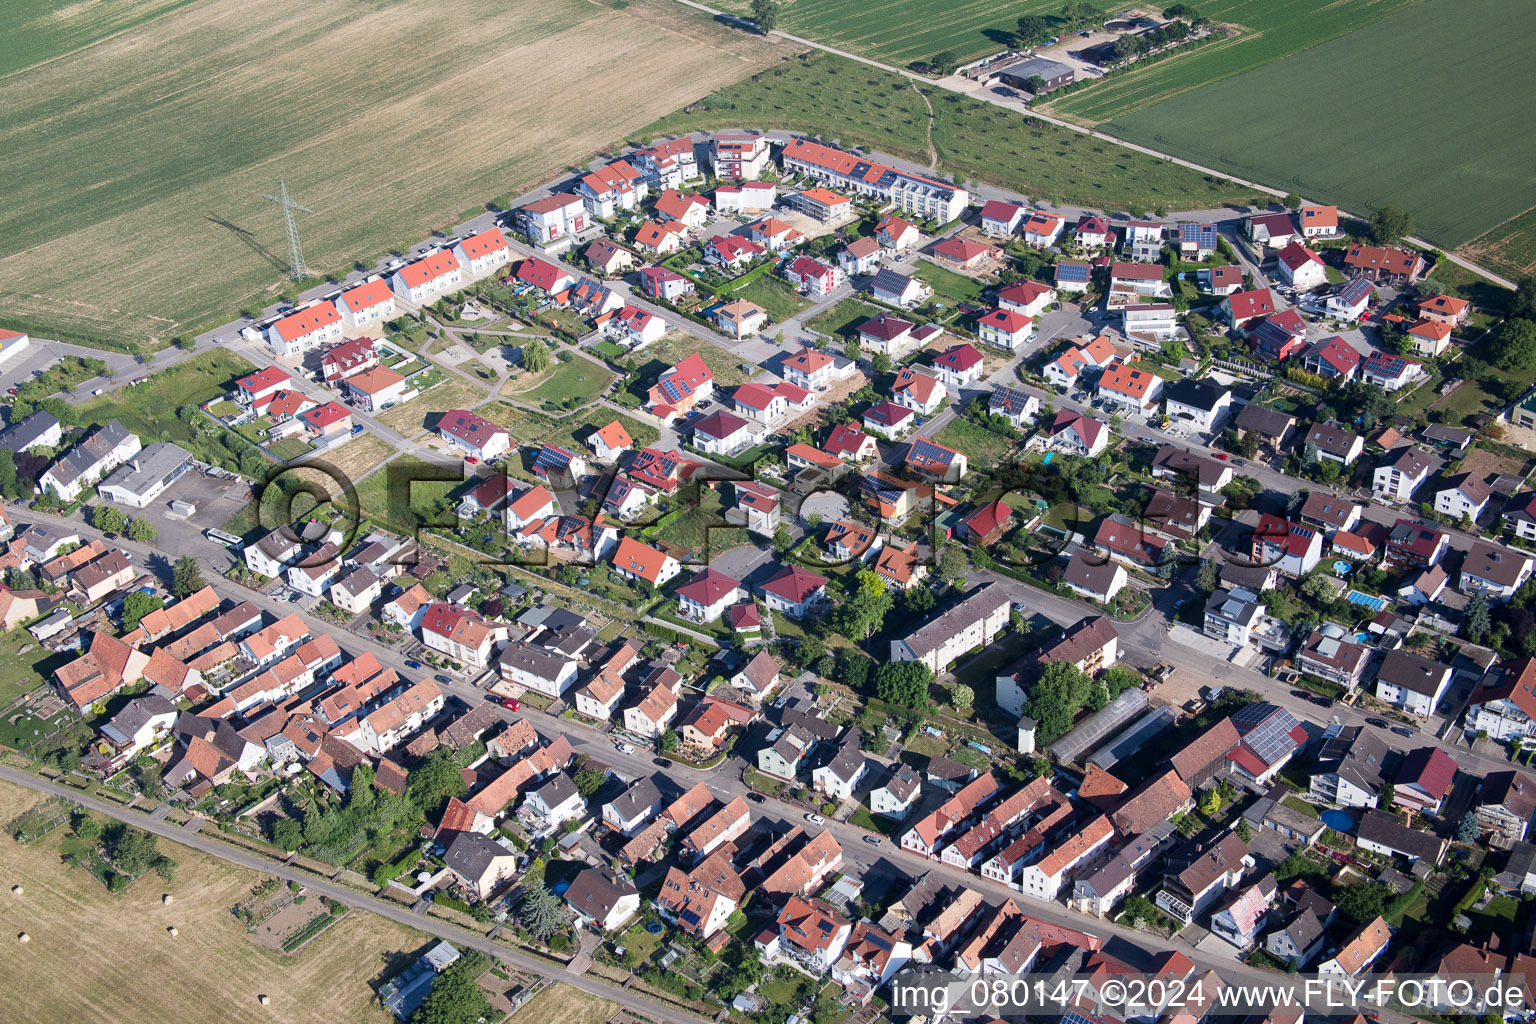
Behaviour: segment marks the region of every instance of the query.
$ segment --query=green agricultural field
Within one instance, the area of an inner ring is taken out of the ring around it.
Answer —
[[[782,5],[776,28],[887,63],[902,65],[921,61],[946,50],[962,63],[1012,47],[1017,18],[1028,13],[1054,17],[1062,8],[1061,0],[1026,0],[1009,4],[1000,0],[796,0]],[[751,14],[748,0],[725,0],[716,6],[742,14]]]
[[[0,305],[7,320],[44,337],[107,339],[149,347],[269,302],[289,286],[282,214],[260,194],[276,192],[279,178],[314,214],[298,214],[305,255],[314,274],[346,272],[358,260],[372,261],[588,158],[635,127],[768,65],[788,49],[783,43],[727,27],[669,0],[595,4],[574,0],[488,5],[478,0],[267,0],[133,0],[126,3],[16,0],[6,6],[6,37],[0,44],[0,120],[5,136],[7,202],[0,207]]]
[[[1253,70],[1371,24],[1424,0],[1378,0],[1368,3],[1339,3],[1334,0],[1216,0],[1197,4],[1198,13],[1218,23],[1238,26],[1239,34],[1231,39],[1209,43],[1127,72],[1092,86],[1081,86],[1042,107],[1043,111],[1092,123],[1118,119],[1174,97]],[[1346,60],[1336,74],[1352,74]],[[1276,110],[1293,104],[1273,104]],[[1337,107],[1328,107],[1329,114],[1337,113]]]
[[[938,170],[964,180],[973,178],[1033,197],[1111,209],[1203,209],[1245,202],[1252,192],[1232,183],[1024,117],[1015,112],[942,89],[924,86],[926,97],[905,77],[823,53],[777,67],[707,97],[635,134],[644,138],[734,125],[800,131],[848,146],[857,145],[927,164],[929,139],[929,102],[933,106],[932,144],[938,155]]]
[[[1497,0],[1430,0],[1421,4],[1335,5],[1308,14],[1314,0],[1275,5],[1246,0],[1231,11],[1200,9],[1214,18],[1240,20],[1244,11],[1282,7],[1289,14],[1283,24],[1258,23],[1262,38],[1184,62],[1179,58],[1059,101],[1057,108],[1097,120],[1113,118],[1105,128],[1113,134],[1363,214],[1388,204],[1413,212],[1416,234],[1447,247],[1468,246],[1468,253],[1516,276],[1536,263],[1536,219],[1523,215],[1536,206],[1536,181],[1528,172],[1536,158],[1536,135],[1515,127],[1536,84],[1536,64],[1528,59],[1529,11]],[[1435,145],[1427,126],[1455,124],[1454,142]],[[1393,13],[1377,21],[1364,15],[1380,8]],[[1410,103],[1403,102],[1410,81],[1417,84]]]

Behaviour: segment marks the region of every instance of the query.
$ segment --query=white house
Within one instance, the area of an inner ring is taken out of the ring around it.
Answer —
[[[115,418],[82,441],[41,474],[37,482],[42,491],[54,494],[64,502],[72,502],[88,487],[94,485],[106,475],[140,452],[141,444],[139,436],[130,432]]]
[[[1466,518],[1475,521],[1481,517],[1486,508],[1492,492],[1482,477],[1469,474],[1461,474],[1447,481],[1445,486],[1436,492],[1434,507],[1437,513],[1459,520]]]
[[[376,278],[345,291],[335,299],[335,306],[346,326],[355,329],[363,329],[379,325],[394,319],[397,314],[395,298],[387,281],[382,278]]]
[[[1299,292],[1310,291],[1323,286],[1327,283],[1325,264],[1317,254],[1298,241],[1292,241],[1277,253],[1277,277]]]
[[[1213,433],[1231,412],[1232,396],[1231,391],[1210,380],[1196,380],[1184,378],[1166,385],[1163,390],[1166,413],[1170,420],[1180,425],[1189,424],[1202,433]]]
[[[461,264],[451,251],[440,250],[428,254],[396,270],[391,277],[391,287],[396,296],[419,306],[428,305],[460,288],[464,282]]]
[[[1449,688],[1453,674],[1450,666],[1431,661],[1402,649],[1388,651],[1378,674],[1375,694],[1378,699],[1424,718],[1428,717]]]
[[[1411,500],[1415,492],[1427,479],[1432,468],[1432,462],[1428,454],[1413,446],[1404,446],[1395,455],[1389,454],[1390,460],[1377,467],[1373,474],[1373,496],[1379,500],[1406,502]]]
[[[292,359],[329,343],[340,341],[343,336],[343,317],[333,303],[318,303],[280,318],[267,328],[267,343],[276,356]]]
[[[1038,319],[1048,311],[1057,300],[1058,294],[1056,289],[1033,280],[1023,280],[1007,286],[999,291],[996,296],[996,302],[998,307],[1020,313],[1032,319]]]
[[[977,320],[976,327],[977,335],[983,342],[1011,352],[1016,351],[1028,342],[1034,331],[1032,318],[1014,310],[998,307]]]
[[[686,618],[698,622],[717,622],[728,607],[742,601],[745,596],[740,581],[707,567],[702,572],[676,590],[680,613]]]
[[[452,252],[457,262],[473,276],[483,276],[507,264],[512,256],[509,242],[498,227],[491,228],[463,239],[454,245]]]
[[[438,424],[438,435],[450,444],[483,461],[491,461],[510,450],[510,435],[507,430],[477,414],[461,409],[451,409],[444,413]]]

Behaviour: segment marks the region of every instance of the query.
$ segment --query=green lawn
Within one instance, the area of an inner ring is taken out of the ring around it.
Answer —
[[[1133,205],[1145,208],[1200,209],[1244,201],[1252,191],[1076,133],[1019,117],[1019,113],[931,86],[925,90],[934,115],[932,142],[939,155],[939,171],[1040,197],[1122,211]],[[744,123],[763,128],[795,130],[928,163],[928,108],[924,97],[903,77],[822,53],[810,59],[789,63],[713,94],[632,134],[646,138]],[[1024,8],[1008,7],[1007,16],[1014,19]]]
[[[1021,450],[1022,443],[981,427],[957,415],[954,420],[944,427],[936,437],[937,441],[965,454],[973,471],[992,467]]]
[[[703,561],[708,561],[722,552],[752,542],[746,529],[725,525],[723,499],[713,487],[700,486],[698,503],[675,520],[657,529],[655,539],[674,548],[691,552]]]
[[[310,445],[305,441],[296,437],[290,437],[281,440],[269,446],[269,450],[276,456],[286,461],[294,461],[306,455],[312,450]]]
[[[886,310],[860,299],[851,297],[842,300],[832,307],[805,321],[805,326],[812,330],[825,335],[846,337],[856,334],[858,326],[867,320],[878,316]]]
[[[1107,130],[1115,135],[1361,213],[1389,203],[1414,213],[1415,233],[1447,247],[1461,246],[1536,206],[1536,182],[1527,171],[1536,158],[1536,133],[1508,130],[1536,88],[1536,63],[1528,60],[1529,9],[1495,0],[1390,0],[1374,4],[1340,4],[1326,0],[1231,0],[1217,7],[1201,4],[1202,15],[1251,25],[1259,33],[1240,43],[1201,51],[1196,56],[1164,62],[1062,99],[1054,108],[1096,121],[1110,119]],[[1403,68],[1427,69],[1426,89],[1417,97],[1411,118],[1417,124],[1451,123],[1476,145],[1426,150],[1418,134],[1380,112],[1400,104]],[[1529,264],[1536,240],[1526,219],[1481,246],[1507,269]]]
[[[40,645],[24,629],[18,628],[0,634],[0,709],[7,708],[19,696],[45,685],[57,667],[73,659],[73,654],[54,655]],[[20,652],[25,647],[32,648],[25,655]]]
[[[597,363],[578,357],[569,362],[558,363],[536,384],[524,391],[508,392],[509,396],[525,402],[542,404],[545,409],[554,410],[585,404],[605,390],[614,379],[614,375]]]
[[[933,289],[933,301],[941,303],[952,309],[962,302],[979,302],[986,287],[984,283],[947,269],[925,260],[919,260],[913,275],[926,283]]]
[[[796,293],[786,280],[772,274],[767,274],[757,278],[735,292],[730,293],[731,299],[743,299],[754,303],[766,310],[772,320],[777,323],[794,316],[811,304],[808,300]]]

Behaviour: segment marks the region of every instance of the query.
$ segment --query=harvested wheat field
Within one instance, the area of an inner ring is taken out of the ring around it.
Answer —
[[[600,1024],[611,1019],[622,1008],[619,1004],[581,991],[567,985],[557,983],[546,988],[521,1008],[512,1018],[518,1024]]]
[[[285,179],[291,195],[317,213],[296,215],[311,273],[340,272],[452,225],[496,198],[514,196],[698,97],[749,75],[784,52],[776,43],[725,27],[667,0],[637,0],[617,6],[574,0],[490,5],[474,0],[191,0],[71,50],[69,34],[56,32],[57,50],[29,49],[30,64],[0,79],[0,146],[6,154],[7,202],[0,207],[0,311],[46,338],[53,331],[154,343],[222,321],[281,292],[288,262],[281,210],[259,196]],[[34,18],[54,25],[96,5],[52,3]]]
[[[151,873],[113,896],[87,870],[62,863],[57,846],[67,827],[22,848],[8,835],[0,836],[0,930],[8,943],[0,976],[0,1018],[11,1024],[54,1024],[60,1020],[225,1022],[248,1021],[385,1024],[393,1019],[374,1002],[374,986],[400,968],[429,941],[428,937],[364,912],[348,914],[292,958],[256,945],[230,911],[262,877],[162,839],[159,848],[177,861],[175,880],[169,884]],[[0,821],[8,821],[37,800],[30,791],[0,782]],[[24,930],[31,938],[25,946],[14,940]],[[175,895],[169,906],[160,900],[165,891]],[[13,896],[11,886],[22,884],[24,895]],[[261,993],[271,998],[268,1007],[258,1005]]]

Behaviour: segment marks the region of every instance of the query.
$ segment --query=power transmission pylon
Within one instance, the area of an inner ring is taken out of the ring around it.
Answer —
[[[285,227],[290,251],[291,268],[290,273],[293,280],[303,280],[307,274],[293,211],[298,210],[306,213],[315,214],[313,210],[294,201],[287,192],[285,183],[281,178],[279,195],[259,194],[264,198],[279,204],[283,209]]]

